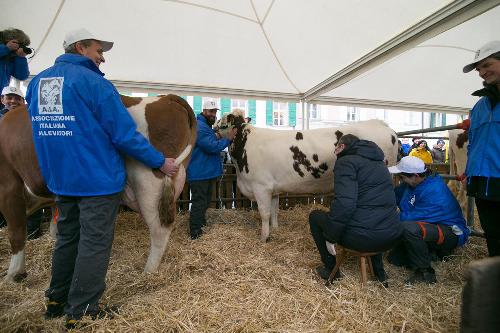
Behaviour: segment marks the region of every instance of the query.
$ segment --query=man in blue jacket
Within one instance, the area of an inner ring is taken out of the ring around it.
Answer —
[[[434,270],[431,266],[431,252],[435,252],[441,258],[449,254],[458,246],[463,246],[470,234],[458,202],[439,175],[430,175],[422,160],[413,156],[406,156],[395,166],[389,168],[389,172],[400,175],[403,184],[395,188],[396,200],[400,210],[400,219],[403,225],[403,243],[392,250],[389,256],[389,262],[398,265],[408,266],[416,271],[406,282],[410,284],[424,282],[431,284],[437,282]]]
[[[230,145],[236,133],[236,128],[232,129],[227,138],[221,138],[212,128],[216,120],[216,114],[219,109],[216,102],[211,100],[204,101],[202,113],[197,116],[198,127],[197,128],[197,139],[187,171],[187,176],[191,191],[191,207],[189,223],[189,230],[191,239],[198,239],[202,234],[202,229],[206,224],[206,220],[205,215],[210,203],[212,191],[214,185],[217,177],[221,176],[223,172],[223,167],[220,152]]]
[[[468,156],[465,174],[467,178],[467,195],[474,197],[478,212],[481,225],[485,233],[489,256],[500,256],[500,222],[498,218],[498,207],[500,203],[500,41],[491,41],[476,51],[474,61],[463,68],[463,72],[467,73],[475,69],[483,80],[484,88],[474,92],[472,95],[481,97],[470,112],[470,127],[468,131]]]
[[[34,143],[41,171],[49,189],[57,195],[56,203],[59,210],[57,239],[52,260],[52,278],[46,294],[48,298],[46,317],[51,318],[67,314],[66,327],[73,327],[84,314],[96,318],[107,312],[97,304],[105,289],[105,279],[113,240],[115,220],[126,179],[126,172],[122,154],[133,157],[151,168],[157,168],[171,177],[177,170],[172,158],[166,158],[149,143],[137,130],[136,125],[122,103],[119,94],[111,83],[104,78],[99,66],[104,60],[103,53],[111,49],[113,43],[98,39],[85,29],[78,29],[67,34],[63,44],[66,53],[57,58],[54,65],[35,76],[28,86],[27,97],[32,124]]]
[[[0,90],[9,85],[11,76],[19,80],[24,80],[28,78],[29,74],[28,64],[27,62],[26,55],[22,46],[27,46],[31,43],[29,38],[22,30],[10,28],[12,29],[7,29],[0,32]]]

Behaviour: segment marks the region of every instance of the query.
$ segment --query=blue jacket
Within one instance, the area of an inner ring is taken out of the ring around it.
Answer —
[[[474,176],[491,177],[500,178],[500,102],[492,109],[490,100],[486,97],[482,97],[473,108],[470,113],[470,127],[468,133],[468,154],[466,170],[467,177]]]
[[[147,140],[137,130],[136,125],[124,106],[117,91],[109,81],[103,78],[103,74],[90,59],[76,54],[63,54],[56,59],[55,65],[43,71],[31,80],[27,90],[27,98],[32,123],[34,143],[42,174],[50,190],[55,194],[70,196],[92,196],[112,194],[123,190],[126,178],[126,173],[121,153],[128,155],[153,168],[159,168],[164,162],[164,155],[152,147]]]
[[[221,176],[223,171],[222,160],[220,154],[221,151],[228,147],[231,142],[229,139],[225,138],[217,139],[214,130],[209,126],[205,117],[201,113],[197,117],[198,126],[197,127],[197,138],[195,146],[193,150],[192,157],[187,170],[188,181],[206,180],[215,178]]]
[[[8,86],[10,81],[10,77],[12,76],[19,80],[24,80],[28,78],[29,72],[27,60],[25,57],[15,56],[9,57],[12,51],[4,44],[0,44],[0,92],[3,87]]]
[[[466,242],[470,232],[467,226],[460,207],[456,199],[453,195],[440,176],[428,176],[425,180],[414,188],[404,184],[397,187],[395,191],[397,203],[400,208],[400,221],[419,221],[431,223],[437,223],[452,226],[456,225],[462,232],[462,235],[458,235],[458,245],[461,246]]]

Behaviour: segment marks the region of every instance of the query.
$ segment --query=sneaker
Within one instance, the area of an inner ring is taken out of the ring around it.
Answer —
[[[412,284],[421,283],[433,284],[437,283],[435,272],[433,268],[427,268],[423,269],[419,269],[415,270],[414,274],[407,280],[406,279],[405,284],[414,285]]]
[[[61,302],[62,303],[55,301],[49,299],[46,305],[45,319],[49,319],[56,318],[63,316],[64,312],[65,303]]]
[[[316,266],[316,271],[321,278],[327,280],[328,280],[329,277],[333,269],[332,267],[331,269],[324,267],[326,266],[318,266],[317,268]],[[342,276],[340,270],[338,270],[335,275],[334,280],[340,280]]]

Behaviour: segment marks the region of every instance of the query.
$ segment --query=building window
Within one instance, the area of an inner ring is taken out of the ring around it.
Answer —
[[[238,109],[243,110],[245,113],[246,116],[247,112],[247,102],[246,100],[242,100],[232,99],[231,102],[231,111]]]
[[[309,107],[308,113],[309,111],[309,119],[318,120],[320,119],[320,113],[319,106],[316,104],[309,104],[308,109]]]
[[[273,126],[284,126],[285,124],[285,116],[288,111],[288,105],[287,103],[277,102],[273,102]]]
[[[359,120],[359,113],[356,107],[349,107],[347,111],[347,121],[355,121]]]

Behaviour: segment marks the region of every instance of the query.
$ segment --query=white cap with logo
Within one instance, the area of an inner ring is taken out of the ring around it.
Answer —
[[[469,64],[464,67],[463,70],[464,73],[467,73],[475,69],[477,63],[500,51],[500,41],[491,41],[486,44],[476,51],[475,56],[472,63]]]
[[[100,42],[102,46],[104,52],[109,51],[113,46],[113,42],[106,41],[96,37],[91,33],[87,30],[83,28],[79,28],[71,31],[67,33],[64,39],[63,44],[64,50],[70,45],[79,41],[91,39],[92,40],[96,40]]]
[[[24,96],[22,92],[19,88],[12,86],[7,86],[3,88],[2,91],[1,95],[3,96],[5,95],[12,94],[17,95],[23,98],[24,98]]]
[[[404,156],[397,165],[388,168],[389,172],[394,174],[401,173],[417,174],[422,173],[426,171],[425,163],[419,158],[414,156]]]
[[[219,107],[217,102],[213,100],[206,100],[203,104],[203,109],[206,110],[204,109],[210,110],[215,109],[219,110]]]

